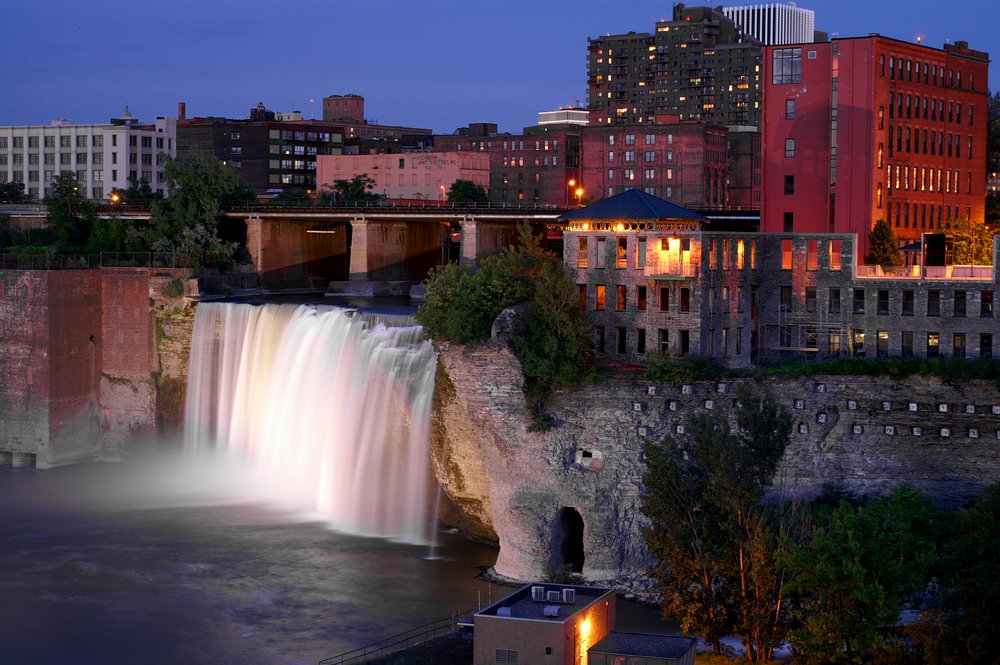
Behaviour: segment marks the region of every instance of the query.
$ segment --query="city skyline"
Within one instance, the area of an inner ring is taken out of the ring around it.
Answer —
[[[0,101],[0,125],[48,124],[55,117],[82,123],[104,122],[120,113],[125,103],[145,123],[159,116],[176,116],[178,102],[186,102],[188,117],[210,115],[243,118],[259,100],[275,111],[301,111],[304,117],[322,117],[321,98],[333,94],[357,93],[366,97],[367,116],[380,123],[425,127],[447,134],[471,122],[497,122],[501,132],[516,132],[536,122],[537,112],[586,102],[586,38],[607,34],[651,31],[657,19],[669,17],[673,3],[641,0],[611,11],[593,2],[567,8],[513,0],[500,14],[485,5],[439,0],[417,4],[375,0],[362,6],[340,6],[309,0],[291,8],[272,2],[219,0],[210,4],[181,0],[163,8],[112,1],[32,3],[16,0],[0,8],[0,20],[9,36],[0,49],[6,63],[19,63],[8,71]],[[945,6],[925,1],[908,3],[905,11],[853,0],[839,3],[825,0],[798,5],[816,11],[816,28],[843,37],[879,34],[912,42],[921,34],[923,44],[940,49],[946,41],[965,40],[975,50],[996,52],[993,27],[1000,19],[1000,6],[964,0]],[[990,90],[1000,89],[1000,72],[990,73]]]

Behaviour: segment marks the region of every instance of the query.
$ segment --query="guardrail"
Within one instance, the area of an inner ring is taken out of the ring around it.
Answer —
[[[860,278],[885,279],[905,279],[954,280],[992,280],[994,272],[993,266],[971,265],[919,266],[905,266],[894,270],[886,271],[880,266],[857,265],[856,276]]]
[[[103,252],[84,254],[64,254],[48,253],[34,254],[4,253],[0,254],[0,269],[11,270],[53,270],[94,269],[104,267],[134,267],[177,268],[188,267],[191,261],[184,261],[187,257],[176,253],[134,252]]]
[[[431,639],[455,631],[460,618],[472,614],[478,610],[468,610],[443,618],[439,619],[362,647],[357,648],[319,661],[319,665],[343,665],[347,663],[363,663],[369,658],[400,650],[405,647],[418,645]]]

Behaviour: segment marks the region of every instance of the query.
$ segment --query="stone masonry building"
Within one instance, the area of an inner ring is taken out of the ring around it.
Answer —
[[[1000,277],[993,266],[914,266],[902,274],[891,276],[858,262],[855,234],[714,232],[698,214],[634,189],[565,215],[564,259],[579,288],[580,300],[593,327],[595,352],[631,361],[655,353],[708,356],[730,366],[746,367],[758,362],[794,357],[994,357],[994,299]],[[994,267],[999,249],[994,239]]]

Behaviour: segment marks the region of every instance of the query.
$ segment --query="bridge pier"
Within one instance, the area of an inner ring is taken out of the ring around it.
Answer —
[[[442,228],[440,224],[394,220],[371,220],[363,218],[355,218],[350,221],[352,229],[352,240],[350,250],[350,281],[421,281],[426,279],[429,270],[438,264],[442,250]]]
[[[505,247],[516,243],[518,236],[517,227],[509,222],[487,222],[470,216],[459,220],[462,231],[462,237],[460,265],[472,267],[476,266],[481,259],[499,252]]]
[[[265,283],[270,285],[305,284],[325,285],[329,280],[345,278],[347,271],[347,225],[342,222],[313,222],[309,220],[279,219],[263,219],[258,215],[252,215],[246,219],[247,229],[247,249],[256,268]]]

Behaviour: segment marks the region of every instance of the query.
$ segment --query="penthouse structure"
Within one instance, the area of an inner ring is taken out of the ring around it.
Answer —
[[[52,182],[63,173],[70,173],[76,178],[81,194],[91,199],[104,199],[115,189],[124,189],[144,179],[153,191],[164,195],[168,193],[163,176],[164,156],[177,156],[177,132],[175,118],[158,117],[152,124],[144,124],[131,115],[126,104],[122,117],[112,118],[107,124],[77,124],[68,120],[53,120],[50,125],[0,127],[0,182],[17,182],[25,184],[25,193],[29,199],[44,199]]]
[[[994,266],[915,265],[907,272],[891,276],[859,262],[857,234],[841,233],[741,233],[713,231],[698,214],[634,189],[565,215],[564,258],[578,285],[580,300],[592,325],[596,353],[636,360],[654,352],[680,356],[699,355],[714,358],[727,365],[745,367],[759,362],[796,356],[815,357],[865,356],[870,357],[994,357],[994,305],[1000,274],[996,269],[999,247],[994,239]]]
[[[722,7],[722,14],[732,20],[740,30],[765,45],[779,45],[793,43],[804,43],[816,41],[825,41],[825,34],[823,39],[817,39],[815,28],[815,11],[798,7],[793,3],[770,3],[760,5],[749,5]]]
[[[430,136],[434,133],[430,129],[378,124],[380,123],[365,118],[365,97],[356,94],[330,95],[322,99],[323,121],[337,123],[343,127],[344,135],[346,141],[371,139],[394,140],[417,136]]]
[[[918,241],[922,233],[944,230],[952,219],[967,218],[982,223],[984,216],[988,55],[961,41],[936,49],[876,35],[828,42],[767,47],[764,59],[764,118],[763,139],[764,169],[762,230],[772,232],[857,234],[859,241],[858,256],[865,256],[870,230],[880,218],[888,222],[902,242]]]

